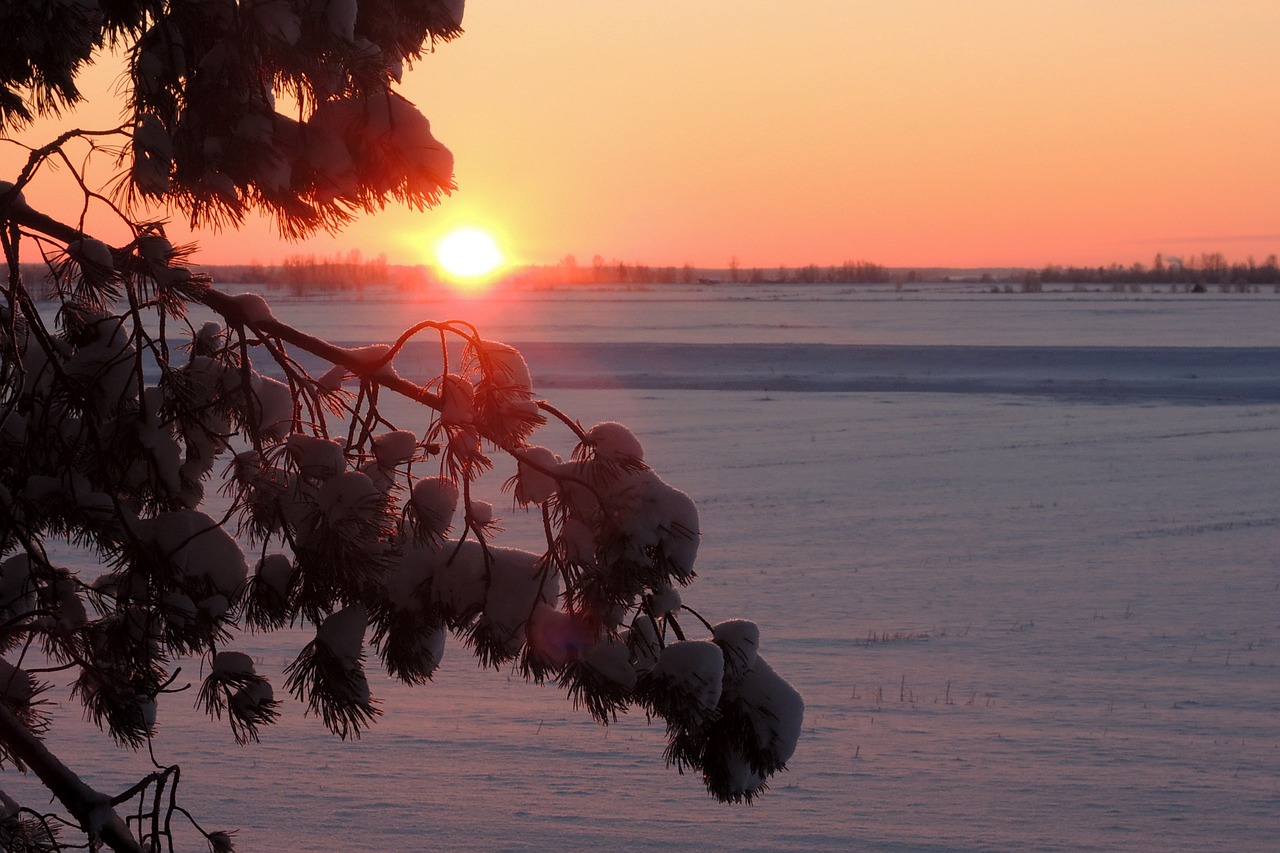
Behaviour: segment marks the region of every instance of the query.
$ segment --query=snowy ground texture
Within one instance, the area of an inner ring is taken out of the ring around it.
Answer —
[[[186,805],[215,826],[238,828],[241,850],[893,850],[1275,850],[1280,816],[1280,298],[1273,295],[994,294],[740,287],[532,294],[469,304],[276,303],[277,317],[350,344],[389,340],[408,319],[468,315],[489,337],[524,343],[532,370],[553,401],[586,423],[615,418],[634,427],[657,471],[699,501],[704,535],[698,578],[685,600],[715,619],[744,616],[761,624],[763,653],[806,697],[806,727],[790,769],[754,807],[722,807],[697,782],[662,767],[663,732],[635,717],[601,730],[554,690],[476,668],[470,655],[454,644],[435,683],[419,690],[375,682],[386,715],[358,744],[337,742],[294,703],[262,744],[238,749],[225,729],[199,719],[181,693],[162,707],[158,757],[182,764]],[[106,790],[125,787],[145,763],[96,743],[69,708],[50,743]],[[256,636],[239,645],[271,672],[294,654],[286,638]]]

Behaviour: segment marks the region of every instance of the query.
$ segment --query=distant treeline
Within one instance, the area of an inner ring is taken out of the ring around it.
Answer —
[[[784,266],[775,268],[743,267],[733,258],[726,268],[696,268],[686,263],[682,266],[653,266],[641,263],[606,261],[597,254],[589,264],[581,264],[570,254],[555,264],[530,266],[513,269],[506,277],[515,283],[535,286],[569,284],[639,284],[754,283],[886,283],[892,280],[889,268],[865,261],[847,261],[840,265],[830,266],[809,265],[793,268]]]
[[[203,265],[194,263],[193,268],[211,273],[216,285],[252,283],[296,295],[312,294],[317,292],[351,290],[360,291],[368,287],[389,287],[404,290],[418,290],[437,283],[438,279],[432,267],[388,264],[384,254],[372,259],[364,259],[358,250],[329,257],[304,256],[300,255],[288,257],[280,264]],[[46,264],[25,263],[20,266],[23,277],[38,298],[48,298],[55,292],[52,272]]]
[[[1091,267],[1050,265],[1038,270],[1008,268],[993,272],[929,269],[892,268],[866,261],[847,261],[839,265],[823,266],[812,264],[794,267],[741,267],[735,258],[724,268],[660,266],[605,260],[599,255],[586,265],[567,255],[555,264],[511,267],[498,276],[498,284],[529,288],[592,284],[646,285],[716,283],[781,284],[867,284],[890,283],[899,288],[909,284],[961,280],[1000,286],[1006,291],[1038,292],[1048,285],[1102,286],[1119,291],[1136,291],[1146,287],[1191,291],[1213,289],[1223,292],[1248,292],[1268,285],[1280,291],[1280,266],[1274,253],[1258,264],[1251,256],[1244,262],[1229,262],[1222,253],[1206,253],[1184,259],[1157,254],[1150,266],[1140,263]],[[368,260],[358,250],[329,257],[294,255],[279,264],[195,265],[211,273],[218,284],[253,283],[297,295],[374,287],[413,291],[439,285],[440,277],[433,267],[388,264],[384,254]],[[22,264],[22,274],[37,293],[52,294],[53,286],[47,265]]]
[[[370,286],[387,286],[406,290],[419,289],[438,280],[430,267],[388,264],[385,255],[365,260],[357,249],[346,254],[324,257],[295,255],[288,257],[279,265],[252,264],[217,266],[215,278],[220,283],[252,283],[285,290],[298,295],[323,290],[363,289]]]
[[[1101,267],[1048,266],[1038,272],[1038,280],[1040,284],[1057,283],[1097,284],[1120,286],[1151,284],[1185,285],[1189,288],[1213,286],[1218,289],[1249,289],[1256,286],[1280,284],[1280,267],[1275,254],[1270,254],[1260,265],[1251,257],[1244,262],[1229,262],[1222,253],[1205,253],[1195,257],[1181,258],[1156,255],[1151,266],[1135,263],[1127,267],[1117,264]]]

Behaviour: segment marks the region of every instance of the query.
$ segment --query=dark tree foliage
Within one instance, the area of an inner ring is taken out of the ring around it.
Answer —
[[[461,34],[462,0],[362,0],[358,3],[323,0],[174,0],[170,2],[38,0],[0,5],[0,32],[16,35],[17,49],[0,52],[0,130],[22,125],[38,114],[58,114],[81,99],[75,78],[95,52],[107,47],[127,52],[129,153],[132,163],[119,190],[125,195],[164,199],[188,215],[194,224],[239,224],[249,209],[270,212],[284,235],[295,236],[341,227],[354,213],[373,210],[392,198],[420,208],[452,189],[452,156],[432,135],[426,118],[392,89],[403,68],[435,44]],[[276,98],[292,107],[294,115],[280,109]]]

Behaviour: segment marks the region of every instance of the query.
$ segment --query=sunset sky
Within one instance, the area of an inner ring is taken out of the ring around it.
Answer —
[[[992,266],[1150,262],[1153,256],[1219,251],[1234,259],[1280,253],[1280,4],[1265,0],[814,0],[791,4],[750,0],[622,4],[585,0],[470,0],[465,34],[413,68],[401,90],[431,118],[435,132],[455,153],[459,193],[428,214],[391,209],[331,238],[281,245],[268,225],[202,239],[201,263],[267,262],[297,253],[325,255],[354,248],[401,263],[429,262],[431,244],[454,226],[471,225],[491,230],[512,261],[544,264],[568,255],[664,265],[726,266],[735,256],[745,268],[865,260],[893,266]],[[98,90],[110,91],[112,73],[99,69]]]

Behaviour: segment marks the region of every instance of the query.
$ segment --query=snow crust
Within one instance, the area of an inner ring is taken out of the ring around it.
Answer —
[[[250,656],[241,652],[226,651],[215,654],[211,667],[214,674],[225,676],[230,675],[249,675],[254,673],[254,663]]]
[[[267,35],[288,45],[295,45],[301,34],[302,23],[301,18],[291,3],[286,0],[261,0],[250,5],[256,23]]]
[[[272,590],[280,601],[287,599],[289,577],[293,569],[292,564],[288,556],[281,554],[271,554],[264,557],[259,561],[255,575],[256,580]]]
[[[261,294],[251,293],[245,293],[232,296],[231,300],[246,322],[254,324],[276,320],[269,305]]]
[[[649,675],[652,680],[664,683],[666,689],[680,694],[688,704],[701,711],[702,717],[708,717],[716,710],[724,683],[724,656],[720,648],[712,642],[697,640],[675,642],[663,649]]]
[[[21,191],[17,191],[15,183],[8,181],[0,181],[0,197],[4,197],[12,192],[13,196],[9,203],[16,209],[25,208],[26,204],[25,196]]]
[[[496,341],[482,340],[478,347],[491,368],[497,382],[511,391],[529,393],[534,389],[528,364],[518,348]]]
[[[114,261],[110,248],[102,241],[87,237],[67,243],[67,252],[73,258],[79,262],[99,267],[105,270],[114,270]]]
[[[104,414],[110,412],[136,393],[135,373],[135,349],[129,337],[129,332],[121,318],[101,316],[86,309],[77,320],[85,326],[82,338],[63,366],[66,373],[85,384],[98,411]]]
[[[665,558],[685,575],[692,572],[700,540],[700,530],[696,505],[687,494],[666,483],[651,468],[621,474],[610,496],[616,501],[615,510],[619,529],[625,535],[627,548],[639,560],[648,549],[660,547]],[[611,459],[635,459],[624,450]]]
[[[587,430],[584,444],[590,446],[597,457],[614,462],[627,463],[641,463],[645,459],[641,443],[627,427],[617,422],[606,422],[597,424]]]
[[[329,28],[332,33],[347,42],[355,41],[354,31],[357,15],[357,0],[328,0],[325,9],[325,13]]]
[[[393,432],[382,434],[374,437],[373,446],[378,464],[387,467],[392,467],[409,461],[415,454],[417,447],[417,438],[415,434],[406,430],[398,430]]]
[[[153,518],[135,521],[132,532],[140,540],[153,546],[178,579],[194,584],[196,588],[208,588],[215,595],[198,602],[202,609],[208,606],[214,616],[220,616],[226,609],[227,601],[246,580],[248,572],[247,561],[238,543],[221,525],[207,514],[197,511],[176,511],[162,513]]]
[[[338,611],[325,619],[318,628],[316,635],[317,642],[323,645],[337,658],[345,663],[348,669],[358,669],[363,655],[363,639],[367,624],[367,614],[364,608],[358,605],[348,607]]]
[[[581,658],[582,662],[604,678],[627,690],[633,689],[637,683],[638,674],[631,660],[630,651],[624,643],[612,637],[607,637],[592,646]]]
[[[347,471],[332,477],[324,482],[319,489],[316,496],[316,505],[320,512],[332,523],[337,523],[347,519],[365,518],[369,516],[371,506],[376,506],[380,499],[382,492],[368,475],[359,471]]]
[[[541,570],[539,554],[519,549],[502,547],[489,547],[492,564],[489,568],[488,585],[483,594],[483,613],[481,622],[500,643],[503,650],[509,654],[517,653],[525,641],[525,627],[540,603],[555,603],[560,591],[559,575]]]
[[[300,472],[305,476],[327,480],[346,470],[347,464],[342,444],[337,441],[299,433],[291,433],[286,440],[287,451]]]
[[[447,424],[463,426],[471,423],[474,416],[474,400],[475,392],[472,383],[465,377],[455,374],[447,374],[441,379],[440,393],[442,404],[440,415],[443,422]]]
[[[533,446],[524,449],[517,463],[517,478],[516,499],[522,503],[542,504],[556,492],[558,484],[554,474],[559,468],[561,461],[559,456],[546,447]]]
[[[331,367],[317,378],[318,385],[326,391],[335,392],[342,388],[345,379],[348,374],[346,368],[340,365],[336,365]]]
[[[529,635],[531,647],[538,655],[552,665],[561,665],[589,651],[594,644],[587,629],[570,614],[546,602],[539,602],[531,614]]]
[[[11,707],[22,709],[29,707],[32,698],[35,693],[35,684],[33,676],[29,673],[15,666],[5,659],[0,658],[0,698]]]
[[[450,480],[440,477],[430,477],[418,480],[412,488],[409,500],[410,505],[413,511],[416,525],[421,535],[436,538],[442,537],[450,530],[457,507],[459,496],[457,484]]]
[[[257,406],[256,411],[259,427],[266,436],[282,439],[291,429],[293,413],[293,399],[288,385],[276,379],[255,374],[252,378],[252,388]]]
[[[750,719],[755,731],[758,747],[769,752],[784,764],[791,759],[799,741],[804,713],[804,702],[798,691],[775,672],[763,658],[757,656],[755,662],[740,679],[728,683],[727,689],[750,709]]]
[[[678,614],[682,603],[681,597],[678,591],[672,587],[668,586],[650,596],[650,608],[655,616],[664,616],[672,614]]]
[[[372,373],[373,377],[387,380],[398,378],[393,360],[386,360],[392,349],[389,344],[372,344],[364,346],[345,349],[348,355],[368,367],[379,365]],[[326,373],[326,382],[332,383],[335,378]]]
[[[757,659],[760,642],[760,628],[753,622],[741,619],[723,621],[714,626],[712,633],[714,640],[724,652],[726,677],[731,681],[737,681],[754,668]]]
[[[28,556],[24,553],[14,555],[0,562],[0,612],[6,621],[34,609],[36,602],[33,586],[29,579],[30,575],[30,561]]]

